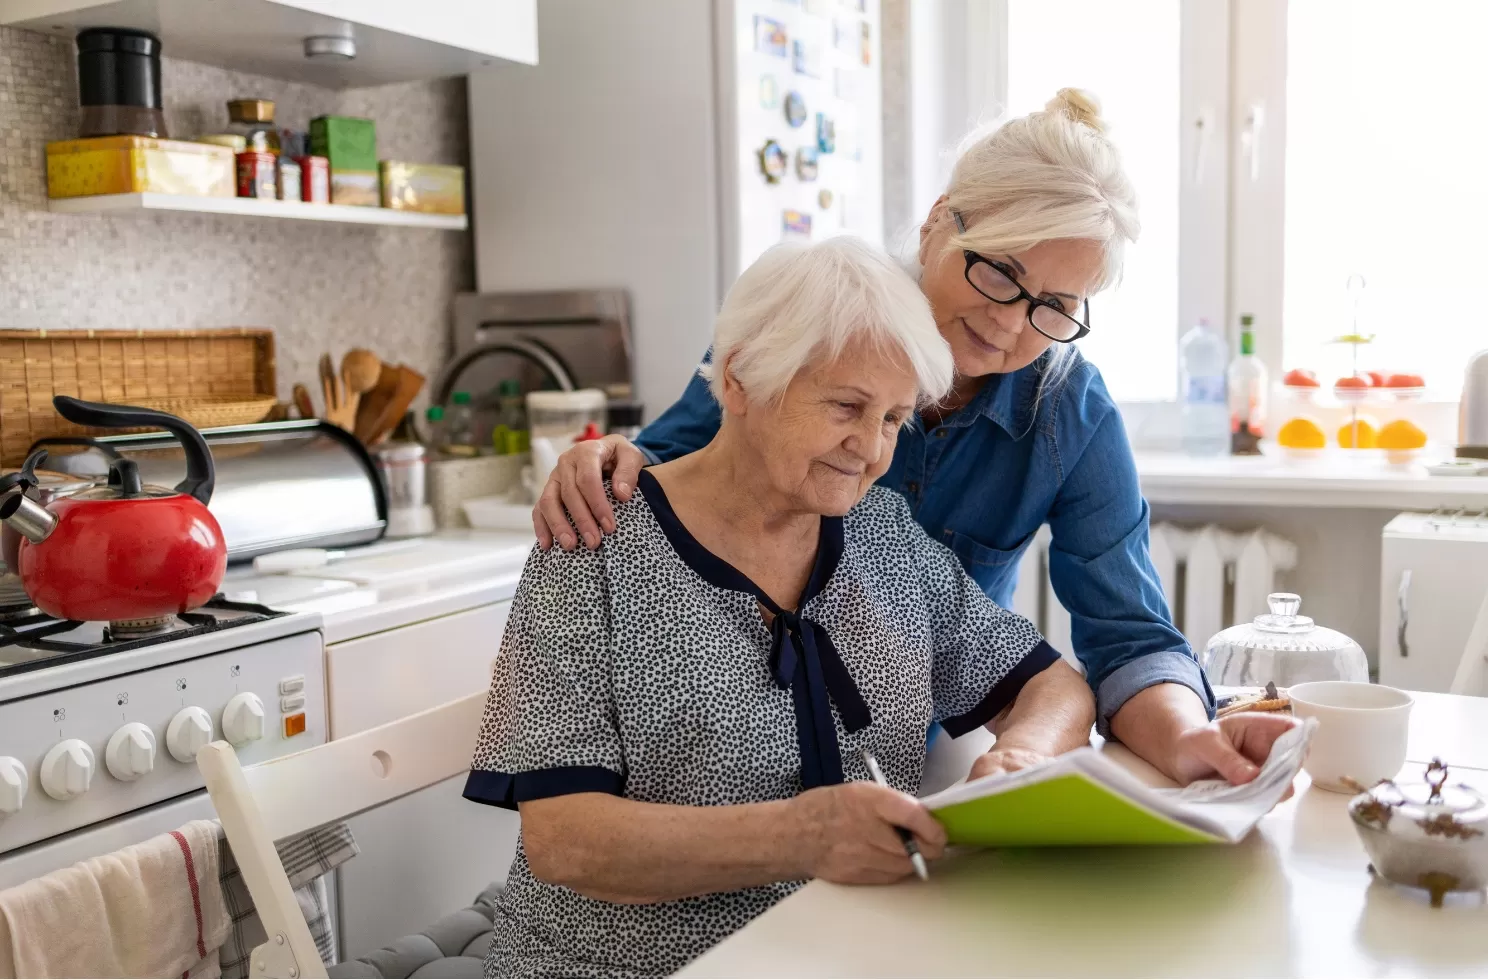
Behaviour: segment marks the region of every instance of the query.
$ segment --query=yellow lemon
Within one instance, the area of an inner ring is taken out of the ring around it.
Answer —
[[[1338,430],[1337,439],[1339,446],[1346,449],[1373,449],[1377,447],[1378,430],[1376,422],[1367,416],[1359,416],[1356,421],[1347,422]]]
[[[1277,442],[1281,447],[1301,449],[1321,449],[1326,447],[1327,441],[1323,428],[1314,419],[1304,416],[1298,416],[1287,421],[1278,431]]]
[[[1379,431],[1377,439],[1377,447],[1388,450],[1406,450],[1423,448],[1427,442],[1427,435],[1421,428],[1408,420],[1398,419],[1385,424]]]

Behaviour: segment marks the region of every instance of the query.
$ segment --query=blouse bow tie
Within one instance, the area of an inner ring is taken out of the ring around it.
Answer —
[[[792,691],[801,759],[803,789],[844,782],[841,753],[831,706],[835,702],[845,728],[850,733],[866,728],[871,722],[871,713],[856,684],[837,651],[827,630],[813,621],[777,608],[772,626],[771,673],[778,687]]]

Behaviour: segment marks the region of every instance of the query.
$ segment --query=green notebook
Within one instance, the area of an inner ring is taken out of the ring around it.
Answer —
[[[1061,846],[1232,843],[1239,842],[1284,795],[1300,768],[1317,723],[1311,719],[1279,738],[1256,780],[1239,787],[1216,780],[1202,781],[1180,789],[1160,789],[1147,786],[1114,761],[1092,748],[1080,749],[1038,767],[1011,774],[991,776],[959,785],[921,800],[946,828],[952,844],[991,846]]]

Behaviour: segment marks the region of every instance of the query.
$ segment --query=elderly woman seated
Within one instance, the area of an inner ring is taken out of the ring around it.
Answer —
[[[525,569],[498,659],[466,793],[472,800],[521,810],[521,842],[498,910],[487,975],[657,975],[671,973],[812,878],[859,883],[895,882],[912,870],[896,827],[910,830],[927,858],[941,854],[945,833],[916,800],[931,722],[955,736],[986,725],[1005,743],[1047,756],[1075,747],[1058,743],[1094,719],[1090,689],[1026,621],[989,600],[946,547],[927,536],[911,514],[915,502],[873,485],[890,464],[897,435],[920,403],[940,398],[952,384],[952,358],[915,283],[885,256],[850,238],[772,249],[737,280],[718,317],[708,375],[724,424],[704,450],[641,472],[637,494],[615,507],[617,529],[600,551],[534,550]],[[875,754],[892,789],[873,784],[859,753]]]

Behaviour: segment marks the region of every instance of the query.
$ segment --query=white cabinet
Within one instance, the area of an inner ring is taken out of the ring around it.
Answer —
[[[1454,518],[1434,519],[1432,515],[1408,513],[1394,519],[1384,528],[1381,564],[1379,682],[1410,691],[1449,692],[1488,594],[1488,523]],[[1486,693],[1477,683],[1465,693],[1477,695]]]
[[[410,933],[417,933],[445,914],[467,906],[486,885],[504,878],[515,852],[518,825],[517,814],[462,800],[463,775],[350,820],[362,853],[339,870],[342,958],[363,955]],[[328,646],[326,655],[331,739],[340,738],[486,688],[511,604],[503,602]],[[477,732],[469,733],[472,751]]]
[[[161,37],[164,56],[334,88],[359,87],[466,74],[501,61],[537,63],[537,0],[213,0],[0,0],[0,25],[68,35],[86,27],[105,26],[147,30]],[[356,41],[357,57],[348,60],[305,59],[302,40],[317,35],[347,35]]]

